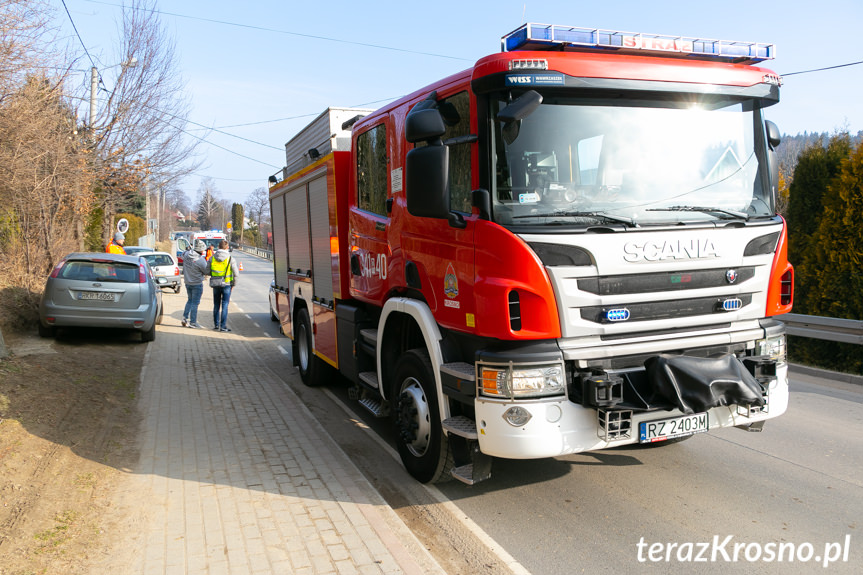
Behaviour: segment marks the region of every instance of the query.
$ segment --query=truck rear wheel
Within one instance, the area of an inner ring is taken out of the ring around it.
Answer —
[[[312,328],[310,319],[307,308],[300,308],[297,315],[296,338],[295,337],[296,353],[296,363],[299,369],[301,378],[304,384],[311,387],[320,386],[323,382],[323,366],[320,359],[314,355],[314,349],[312,339]]]
[[[451,479],[450,471],[453,466],[453,460],[448,441],[443,433],[433,371],[427,351],[414,349],[407,352],[399,359],[395,367],[394,404],[395,431],[398,450],[405,468],[417,480],[424,483],[442,482]]]

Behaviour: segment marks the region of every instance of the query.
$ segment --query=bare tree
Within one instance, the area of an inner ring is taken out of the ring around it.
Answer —
[[[201,229],[212,229],[219,221],[220,216],[224,210],[224,208],[217,197],[219,193],[212,178],[206,177],[201,180],[198,192],[199,197],[197,211],[198,221]]]
[[[9,96],[0,109],[0,220],[0,243],[5,257],[0,260],[0,277],[14,285],[40,289],[40,284],[55,262],[66,253],[80,248],[83,234],[83,222],[92,204],[92,174],[89,169],[88,152],[74,135],[76,121],[73,110],[63,99],[62,87],[44,78],[32,77],[19,91]]]
[[[190,103],[183,95],[184,84],[178,71],[174,40],[163,29],[153,0],[133,0],[124,8],[121,32],[122,51],[118,56],[120,71],[113,86],[109,88],[100,78],[100,93],[106,98],[97,108],[97,115],[89,121],[90,134],[99,162],[98,175],[102,184],[101,198],[104,203],[107,220],[127,193],[141,193],[145,180],[155,187],[168,188],[199,167],[193,160],[195,145],[183,136],[190,110]],[[110,223],[106,221],[105,236],[110,233]]]
[[[269,219],[269,195],[267,190],[263,187],[257,188],[247,196],[245,204],[248,210],[250,218],[260,226]]]
[[[63,77],[56,72],[63,69],[60,57],[49,48],[47,23],[48,4],[40,0],[0,0],[0,253],[0,287],[11,286],[39,292],[45,276],[59,257],[81,247],[84,217],[91,205],[89,155],[80,145],[74,109],[65,93]]]
[[[47,3],[40,0],[0,0],[0,104],[4,101],[24,83],[27,75],[37,68],[40,60],[45,61],[40,56],[44,51],[44,37],[47,33]]]

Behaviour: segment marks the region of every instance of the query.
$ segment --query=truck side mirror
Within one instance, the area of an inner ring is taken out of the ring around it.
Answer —
[[[778,146],[781,142],[781,136],[778,128],[776,124],[771,121],[767,120],[765,124],[767,136],[767,141],[770,149],[775,151]]]
[[[446,129],[444,121],[440,113],[437,109],[424,109],[413,111],[407,115],[405,123],[405,139],[411,143],[416,143],[422,141],[428,141],[440,138],[445,133]]]
[[[778,127],[772,121],[765,121],[766,135],[768,147],[767,160],[770,182],[774,195],[778,192],[779,182],[779,161],[776,149],[781,142],[781,137]]]
[[[448,180],[449,150],[447,146],[437,143],[437,144],[414,148],[407,153],[405,178],[407,207],[410,214],[414,216],[423,217],[441,218],[445,219],[449,217],[449,197],[447,185]]]

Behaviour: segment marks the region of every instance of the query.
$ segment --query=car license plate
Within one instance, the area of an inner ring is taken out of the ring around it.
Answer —
[[[709,419],[707,413],[696,414],[661,420],[642,422],[639,425],[639,443],[649,443],[662,441],[708,431],[709,427]]]
[[[94,292],[84,291],[79,293],[78,300],[91,300],[110,301],[114,301],[114,294],[105,292]]]

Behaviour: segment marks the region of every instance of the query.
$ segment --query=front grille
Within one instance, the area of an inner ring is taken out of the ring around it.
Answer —
[[[755,274],[755,267],[743,267],[727,269],[695,270],[683,272],[670,272],[609,276],[578,279],[578,288],[583,291],[602,296],[648,293],[689,290],[722,287],[726,287],[731,284],[738,285],[752,279]],[[728,278],[733,277],[733,281]]]
[[[710,297],[653,302],[637,303],[625,303],[612,306],[595,306],[585,307],[580,310],[581,319],[599,324],[620,323],[616,318],[621,316],[620,310],[626,309],[628,313],[625,323],[671,319],[718,314],[725,314],[731,311],[738,311],[752,303],[752,294],[742,294],[732,297]],[[728,305],[730,301],[734,305]]]

